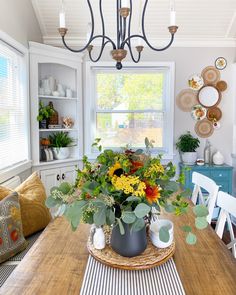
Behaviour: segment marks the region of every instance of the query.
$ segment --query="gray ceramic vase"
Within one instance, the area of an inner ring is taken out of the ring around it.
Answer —
[[[130,229],[129,225],[125,223],[123,223],[123,224],[125,230],[125,234],[123,235],[120,234],[119,226],[117,225],[113,228],[111,238],[111,246],[113,250],[122,256],[128,257],[132,257],[136,256],[140,254],[146,249],[147,245],[146,228],[144,227],[139,231],[135,232],[131,232]]]

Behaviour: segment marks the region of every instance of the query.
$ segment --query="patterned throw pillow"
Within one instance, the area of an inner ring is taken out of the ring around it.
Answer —
[[[49,210],[45,205],[46,195],[45,189],[39,177],[36,172],[35,172],[14,190],[19,194],[19,200],[20,204],[22,221],[23,231],[25,237],[45,228],[51,220],[51,216]],[[13,191],[0,185],[0,200],[3,199]]]
[[[21,215],[20,206],[18,198],[18,193],[14,192],[0,201],[0,263],[6,260],[25,249],[27,245],[27,243],[23,235],[22,228]]]

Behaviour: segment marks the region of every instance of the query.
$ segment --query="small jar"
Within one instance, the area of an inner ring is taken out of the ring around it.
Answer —
[[[106,244],[105,239],[105,235],[102,228],[101,227],[97,227],[95,230],[95,232],[93,236],[93,242],[94,248],[99,250],[104,249]]]

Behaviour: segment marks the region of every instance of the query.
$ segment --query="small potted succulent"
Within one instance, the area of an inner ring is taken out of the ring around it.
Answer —
[[[48,120],[54,113],[54,109],[49,106],[50,105],[44,106],[44,105],[42,101],[40,101],[39,104],[39,109],[37,119],[39,122],[39,128],[42,129],[46,129],[48,126]]]
[[[62,132],[58,132],[51,134],[53,135],[49,135],[49,140],[53,149],[54,158],[58,160],[62,160],[68,158],[70,155],[70,151],[69,147],[70,147],[74,140],[69,136],[68,132],[66,132],[60,131]]]
[[[183,163],[187,165],[194,165],[197,159],[197,154],[196,149],[199,147],[200,143],[199,139],[192,136],[190,132],[189,131],[186,133],[181,135],[178,139],[176,143],[176,147],[179,152]]]

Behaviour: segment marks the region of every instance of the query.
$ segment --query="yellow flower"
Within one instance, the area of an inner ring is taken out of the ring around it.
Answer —
[[[130,175],[128,176],[122,175],[119,177],[118,178],[115,174],[112,178],[112,183],[117,190],[121,190],[126,194],[132,194],[136,196],[140,196],[140,197],[145,195],[145,191],[144,190],[146,187],[145,183],[140,181],[138,176],[134,176]]]
[[[111,177],[113,177],[115,171],[122,168],[119,162],[116,162],[113,166],[109,168],[108,175]]]
[[[154,174],[164,174],[164,167],[160,164],[155,163],[151,164],[149,168],[145,171],[144,176],[145,177],[147,178],[152,176]]]

